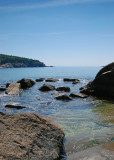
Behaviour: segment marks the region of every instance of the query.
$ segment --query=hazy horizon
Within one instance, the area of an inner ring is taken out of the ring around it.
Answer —
[[[35,59],[39,60],[44,63],[48,66],[88,66],[103,66],[114,61],[114,0],[50,0],[16,0],[0,0],[0,53],[10,55],[23,57]]]

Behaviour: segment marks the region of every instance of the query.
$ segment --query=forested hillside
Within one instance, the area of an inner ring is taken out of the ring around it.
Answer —
[[[38,61],[40,60],[35,60],[27,58],[20,57],[16,56],[7,55],[3,54],[0,54],[0,67],[3,68],[11,68],[15,67],[13,68],[24,67],[45,67],[46,65],[42,62]]]

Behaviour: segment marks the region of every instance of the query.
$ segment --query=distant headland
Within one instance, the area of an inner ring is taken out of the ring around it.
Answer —
[[[27,58],[15,56],[10,55],[0,54],[0,68],[18,68],[22,67],[20,68],[27,67],[47,67],[44,63],[39,61],[40,60],[35,60]]]

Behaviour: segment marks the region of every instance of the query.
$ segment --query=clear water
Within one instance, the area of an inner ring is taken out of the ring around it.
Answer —
[[[99,100],[96,98],[90,97],[83,99],[77,98],[71,101],[64,102],[55,100],[52,93],[56,91],[52,91],[44,93],[40,92],[38,89],[44,82],[38,82],[31,88],[26,90],[22,90],[20,96],[11,96],[7,95],[6,96],[4,92],[0,92],[0,111],[8,114],[24,112],[30,112],[37,113],[43,115],[47,115],[54,119],[56,122],[60,124],[64,131],[66,136],[66,143],[65,141],[66,152],[69,153],[74,151],[78,151],[82,149],[86,146],[87,147],[98,144],[113,140],[114,134],[113,136],[114,130],[114,121],[113,117],[114,111],[114,103],[103,100]],[[54,83],[49,83],[57,86],[55,87],[62,86],[68,86],[71,88],[71,92],[75,91],[79,93],[79,88],[85,85],[90,81],[93,80],[98,71],[99,71],[100,67],[47,67],[45,68],[20,68],[4,69],[0,69],[0,84],[2,85],[8,82],[15,82],[23,78],[30,78],[34,80],[38,78],[46,78],[50,77],[59,79],[60,80]],[[6,109],[4,106],[9,103],[14,103],[26,106],[26,108],[21,110],[13,109]],[[80,79],[80,83],[74,85],[70,82],[63,82],[61,78],[76,78]],[[68,95],[71,93],[67,93]]]

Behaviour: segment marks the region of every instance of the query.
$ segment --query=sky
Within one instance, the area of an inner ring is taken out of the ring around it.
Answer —
[[[62,66],[102,66],[114,61],[114,0],[0,0],[0,53],[5,54],[37,59],[43,62],[47,65]]]

